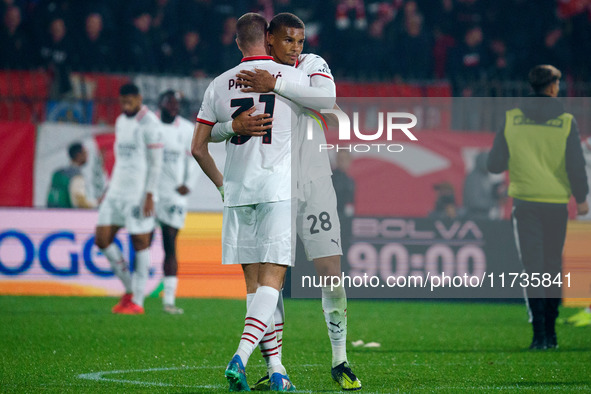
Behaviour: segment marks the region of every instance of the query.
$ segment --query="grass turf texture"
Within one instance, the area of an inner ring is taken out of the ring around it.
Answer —
[[[180,299],[177,304],[185,309],[185,315],[172,316],[163,313],[160,300],[146,299],[146,316],[115,316],[109,311],[117,300],[109,298],[10,297],[0,297],[0,392],[91,392],[112,393],[131,392],[228,392],[223,372],[237,345],[242,329],[245,306],[244,301],[200,299]],[[354,371],[361,379],[365,393],[413,392],[508,391],[548,392],[558,390],[566,392],[591,392],[591,335],[589,327],[558,326],[559,350],[527,351],[532,335],[524,306],[515,304],[349,301],[349,357]],[[287,319],[284,338],[284,363],[293,382],[301,392],[340,392],[330,377],[330,348],[319,300],[286,300]],[[250,385],[265,373],[264,363],[257,349],[246,368]],[[381,343],[381,348],[352,348],[351,342],[359,339]],[[579,310],[562,308],[560,317],[567,317]]]

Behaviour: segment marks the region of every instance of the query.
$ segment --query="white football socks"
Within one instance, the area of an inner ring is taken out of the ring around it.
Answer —
[[[344,287],[340,286],[333,289],[326,287],[322,287],[322,305],[329,336],[332,348],[332,368],[344,362],[347,362],[346,348],[347,326],[347,317],[346,313],[347,307],[347,300]]]
[[[275,324],[270,324],[265,334],[259,344],[260,351],[267,365],[267,371],[269,376],[276,372],[286,375],[287,373],[281,362],[275,327]],[[247,310],[250,305],[254,297],[255,293],[249,293],[247,296]]]
[[[131,278],[132,280],[132,284],[133,294],[132,301],[136,304],[143,307],[145,295],[145,290],[149,274],[150,258],[150,253],[149,248],[140,251],[136,251],[135,256],[135,268]]]
[[[243,332],[236,354],[240,356],[244,366],[246,367],[248,360],[254,349],[259,343],[267,331],[269,327],[273,322],[273,316],[277,303],[279,292],[274,288],[267,286],[260,286],[257,290],[247,310]]]
[[[112,268],[113,272],[122,282],[124,286],[126,293],[132,293],[132,288],[131,277],[127,263],[123,257],[120,249],[115,243],[111,243],[108,247],[104,249],[100,249],[101,251],[108,260]]]
[[[175,276],[164,276],[163,281],[164,290],[163,305],[175,305],[176,292],[178,283],[178,278]]]
[[[281,361],[282,353],[282,340],[284,324],[285,316],[283,299],[283,295],[282,290],[279,295],[276,308],[274,314],[275,331],[277,337],[278,355]]]

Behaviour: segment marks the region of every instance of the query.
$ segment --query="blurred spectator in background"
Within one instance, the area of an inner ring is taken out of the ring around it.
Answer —
[[[71,162],[69,166],[56,170],[53,174],[47,200],[47,206],[51,208],[94,208],[96,205],[94,201],[90,200],[87,196],[85,181],[81,171],[81,167],[86,164],[88,155],[86,150],[81,142],[74,142],[68,147],[68,152]]]
[[[172,63],[168,65],[167,70],[189,76],[200,77],[205,77],[206,63],[206,52],[202,49],[200,33],[195,30],[188,30],[182,36],[182,43],[173,51]],[[234,59],[240,59],[240,57]]]
[[[483,25],[483,19],[485,8],[483,0],[455,0],[453,3],[451,15],[452,23],[452,35],[458,40],[462,40],[466,32],[476,25],[481,26]]]
[[[456,202],[454,189],[452,184],[448,182],[442,182],[437,184],[433,187],[436,193],[436,199],[434,209],[429,215],[429,218],[436,220],[446,219],[452,220],[459,217],[459,211]]]
[[[80,37],[78,44],[78,62],[77,69],[83,71],[100,71],[105,72],[113,69],[115,65],[115,57],[114,50],[109,39],[103,33],[103,19],[101,15],[97,13],[90,13],[85,20],[85,34]]]
[[[483,35],[482,28],[478,25],[474,25],[467,29],[461,42],[450,50],[448,64],[448,73],[452,86],[454,96],[461,97],[472,97],[481,94],[477,90],[477,84],[486,78],[487,60],[487,53],[486,48],[483,43]]]
[[[432,60],[433,56],[433,49],[431,40],[423,29],[423,16],[419,14],[414,14],[406,18],[403,32],[395,42],[394,47],[394,52],[391,57],[395,63],[395,74],[405,80],[431,79],[433,75],[433,64]],[[404,57],[399,55],[404,53]]]
[[[0,32],[0,48],[3,48],[0,52],[0,67],[11,69],[28,68],[31,64],[31,56],[30,58],[31,49],[30,42],[22,27],[22,22],[21,9],[16,6],[8,6],[3,15],[2,21],[3,23]]]
[[[133,14],[132,19],[132,24],[127,39],[126,63],[131,70],[142,72],[155,72],[158,66],[156,53],[151,29],[152,17],[146,8],[138,7]]]
[[[359,55],[356,50],[351,50],[351,48],[364,48],[368,25],[364,0],[338,0],[336,5],[334,21],[335,32],[334,33],[334,47],[332,48],[334,57],[339,59],[339,62],[335,63],[336,74],[353,73],[358,75],[367,73],[367,62],[359,62]]]
[[[336,166],[333,170],[332,180],[337,198],[337,214],[338,212],[341,228],[341,243],[343,256],[347,257],[347,252],[351,242],[352,230],[352,223],[355,211],[355,184],[354,180],[348,173],[352,161],[350,153],[346,151],[338,151],[336,158]]]
[[[498,37],[490,41],[489,45],[490,61],[487,73],[489,80],[496,81],[504,81],[508,80],[512,77],[513,59],[512,55],[508,53],[506,43],[502,38]]]
[[[76,51],[71,38],[67,33],[67,29],[63,18],[57,17],[50,22],[48,30],[49,35],[41,46],[39,54],[40,58],[40,65],[48,69],[53,73],[53,77],[52,96],[59,97],[71,90],[71,84],[69,78],[69,73],[76,62]]]
[[[366,59],[368,71],[373,78],[377,77],[382,73],[388,62],[392,61],[392,57],[388,55],[392,40],[391,33],[391,29],[396,11],[392,5],[383,1],[378,3],[373,3],[368,6],[368,15],[369,25],[364,46],[360,50],[360,55]]]
[[[473,170],[465,177],[463,192],[463,212],[466,217],[473,219],[487,219],[491,218],[491,213],[494,208],[498,206],[500,196],[498,196],[499,186],[491,178],[487,168],[488,152],[481,152],[476,157]]]
[[[233,16],[228,16],[223,23],[223,30],[218,44],[216,49],[218,52],[218,59],[217,70],[226,70],[235,66],[237,59],[239,59],[243,56],[237,47],[235,40],[236,36],[236,26],[237,18]]]
[[[545,32],[541,38],[542,41],[536,54],[539,57],[537,63],[544,64],[554,64],[558,69],[568,70],[571,63],[571,52],[569,46],[569,44],[565,38],[565,34],[560,25],[556,23],[547,27]]]
[[[157,59],[159,66],[159,70],[163,72],[169,72],[166,68],[172,61],[171,57],[173,56],[174,46],[180,39],[180,27],[178,23],[178,2],[175,0],[156,0],[153,13],[152,26],[152,34],[154,41],[154,46],[157,53]]]

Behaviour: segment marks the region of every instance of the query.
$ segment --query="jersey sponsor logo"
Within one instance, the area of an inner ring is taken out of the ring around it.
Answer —
[[[177,151],[167,150],[165,148],[164,152],[163,159],[164,162],[171,163],[175,163],[179,160],[180,154],[181,153]]]
[[[118,156],[122,157],[127,158],[131,157],[137,150],[137,145],[135,144],[123,143],[118,143],[117,146],[117,150]]]

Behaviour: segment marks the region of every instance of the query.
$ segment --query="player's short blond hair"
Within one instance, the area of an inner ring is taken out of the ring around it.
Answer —
[[[266,19],[261,15],[254,13],[246,13],[238,19],[236,27],[237,33],[237,41],[239,46],[243,48],[253,47],[260,44],[264,45],[265,34],[268,26]]]

